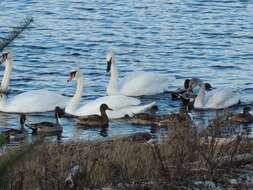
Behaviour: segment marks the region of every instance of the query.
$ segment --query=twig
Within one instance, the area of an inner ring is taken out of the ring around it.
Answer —
[[[14,27],[13,28],[12,30],[7,36],[0,40],[0,51],[3,51],[4,47],[5,48],[19,36],[24,30],[28,28],[29,25],[33,22],[33,18],[31,17],[27,17],[22,21],[20,22],[18,26]]]

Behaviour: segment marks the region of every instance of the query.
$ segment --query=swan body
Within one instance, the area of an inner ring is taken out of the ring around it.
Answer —
[[[240,101],[240,95],[232,89],[231,88],[215,89],[209,92],[206,92],[205,89],[206,89],[205,84],[201,84],[200,90],[198,95],[195,100],[194,104],[194,108],[199,109],[220,109],[227,108],[234,105],[238,104]]]
[[[107,64],[107,72],[111,71],[111,78],[109,83],[107,87],[107,94],[110,95],[120,94],[128,96],[133,96],[152,95],[165,92],[167,90],[169,82],[170,82],[175,79],[174,77],[170,77],[160,74],[149,72],[140,71],[138,72],[134,72],[127,74],[119,83],[118,78],[118,72],[116,64],[115,59],[112,53],[110,53],[106,56]]]
[[[9,99],[8,100],[6,96],[2,97],[3,102],[0,102],[0,111],[4,112],[15,113],[24,113],[41,112],[52,111],[57,106],[61,107],[65,107],[67,105],[68,99],[68,98],[50,91],[41,89],[42,90],[34,90],[22,93]]]
[[[142,112],[149,108],[156,103],[153,103],[146,105],[140,105],[141,102],[138,99],[121,95],[115,95],[102,97],[91,101],[79,108],[77,108],[80,101],[81,95],[82,97],[83,81],[83,76],[80,70],[76,70],[78,71],[71,72],[69,81],[73,80],[77,80],[77,89],[75,94],[68,104],[65,110],[66,113],[69,114],[77,116],[84,116],[96,114],[100,115],[100,108],[101,104],[105,104],[112,109],[114,109],[112,111],[108,110],[107,113],[109,119],[115,119],[124,117],[126,115],[131,115]]]
[[[5,66],[5,70],[3,78],[1,84],[0,110],[0,111],[5,112],[25,113],[36,112],[41,112],[50,111],[54,110],[56,106],[63,107],[67,105],[69,98],[66,97],[50,91],[41,89],[42,90],[34,90],[22,93],[10,98],[7,98],[8,87],[10,79],[10,75],[12,70],[12,62],[11,57],[9,53],[3,53],[2,57],[0,62]]]

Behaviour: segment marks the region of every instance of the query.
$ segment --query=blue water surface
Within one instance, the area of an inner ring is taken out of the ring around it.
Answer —
[[[82,103],[105,95],[105,89],[110,77],[105,73],[106,65],[105,55],[109,51],[113,51],[116,56],[121,78],[128,72],[139,70],[150,71],[175,76],[177,80],[168,85],[170,90],[181,87],[185,78],[198,77],[209,82],[217,87],[233,87],[241,92],[242,104],[252,105],[253,101],[253,17],[253,0],[214,0],[210,1],[202,0],[120,0],[116,1],[112,0],[103,1],[99,0],[45,0],[41,1],[29,0],[0,0],[1,9],[0,16],[0,37],[4,37],[8,31],[27,15],[35,18],[30,30],[26,30],[19,39],[15,40],[8,48],[13,54],[14,64],[10,86],[11,91],[10,97],[26,91],[44,88],[69,96],[74,94],[76,87],[74,83],[70,84],[66,82],[69,72],[78,68],[83,71],[86,85],[82,99]],[[74,122],[64,118],[63,123],[64,128],[63,139],[89,139],[104,138],[105,134],[109,137],[141,131],[150,131],[150,127],[138,127],[117,121],[111,122],[108,131],[105,133],[99,129],[77,130]],[[168,94],[141,98],[145,102],[156,101],[162,112],[169,112],[178,111],[180,103],[171,101]],[[0,127],[18,127],[18,115],[0,113]],[[200,126],[205,126],[211,118],[215,116],[216,112],[200,112],[192,111],[192,115]],[[35,122],[45,120],[54,120],[53,113],[33,115],[27,115],[28,122]],[[1,79],[4,70],[1,66],[0,73]],[[242,106],[233,109],[240,112]]]

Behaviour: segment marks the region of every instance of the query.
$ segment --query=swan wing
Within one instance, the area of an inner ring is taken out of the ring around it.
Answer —
[[[119,85],[120,87],[120,93],[129,96],[130,96],[152,95],[164,92],[168,88],[169,82],[173,81],[176,78],[172,77],[169,77],[161,74],[148,72],[133,72],[126,75]]]
[[[234,89],[230,88],[226,88],[224,89],[218,89],[208,92],[206,96],[206,102],[205,107],[208,108],[215,109],[219,109],[226,108],[239,103],[240,99],[240,96],[238,92],[234,91]]]
[[[129,97],[121,95],[113,95],[111,96],[107,96],[99,98],[95,100],[89,102],[83,106],[78,109],[74,114],[79,116],[83,115],[100,114],[100,110],[99,112],[100,106],[102,103],[107,104],[110,108],[114,110],[118,110],[127,107],[132,106],[136,106],[140,104],[141,103],[140,100],[137,99],[132,97]]]
[[[142,113],[146,111],[148,109],[152,107],[155,103],[155,102],[145,105],[133,106],[132,106],[124,108],[119,110],[111,111],[107,111],[107,114],[110,119],[117,119],[127,116],[125,115],[133,116],[135,114]]]
[[[12,98],[3,105],[0,109],[1,111],[10,112],[26,113],[37,112],[43,112],[50,111],[54,110],[56,106],[62,107],[62,108],[66,106],[69,100],[69,98],[50,91],[41,89],[42,90],[34,90],[22,93]]]
[[[131,106],[120,109],[114,109],[113,111],[109,111],[109,110],[106,112],[108,116],[109,119],[118,119],[126,116],[127,115],[131,116],[135,114],[144,112],[145,111],[151,107],[156,103],[154,102],[146,105],[132,106]],[[86,112],[77,112],[76,114],[80,116],[82,115],[83,116],[88,115],[86,116],[93,114],[100,114],[99,107],[97,107],[97,109],[90,110],[86,110]]]

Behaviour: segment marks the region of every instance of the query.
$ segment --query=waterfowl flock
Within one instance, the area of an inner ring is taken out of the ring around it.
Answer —
[[[110,72],[110,80],[106,89],[106,95],[88,102],[83,105],[79,105],[85,83],[84,75],[80,69],[70,72],[68,82],[76,81],[76,91],[73,97],[71,98],[46,90],[34,90],[22,93],[10,98],[6,95],[9,93],[9,86],[10,78],[13,66],[12,57],[8,51],[1,55],[0,61],[1,65],[5,68],[1,84],[0,111],[8,113],[20,113],[20,129],[8,128],[0,128],[0,133],[5,136],[7,140],[21,140],[28,136],[29,131],[24,128],[27,127],[31,134],[50,134],[61,133],[63,129],[60,120],[61,117],[72,118],[76,123],[78,128],[97,127],[108,127],[109,121],[115,119],[120,119],[128,123],[136,125],[155,125],[161,127],[167,127],[170,120],[174,120],[191,122],[191,118],[187,110],[191,108],[198,110],[221,109],[225,109],[235,105],[240,104],[240,94],[235,90],[229,87],[223,88],[215,88],[210,84],[205,82],[198,78],[186,79],[182,88],[172,92],[168,88],[171,83],[176,79],[173,77],[151,72],[134,72],[127,74],[124,78],[119,80],[117,67],[115,57],[113,53],[108,53],[106,57],[107,72]],[[150,102],[144,105],[138,97],[143,96],[160,94],[163,93],[169,93],[172,99],[182,101],[185,106],[176,114],[158,115],[159,109],[155,102]],[[40,112],[47,112],[54,111],[56,123],[45,121],[37,123],[25,124],[26,114]],[[250,112],[250,107],[244,107],[243,113],[230,113],[229,119],[241,123],[248,123],[253,122],[253,117]]]

